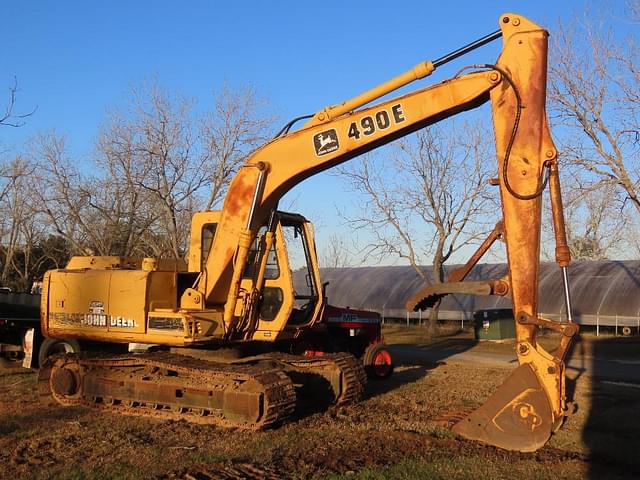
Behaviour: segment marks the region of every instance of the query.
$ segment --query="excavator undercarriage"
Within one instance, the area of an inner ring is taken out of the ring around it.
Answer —
[[[158,352],[133,355],[108,355],[84,354],[52,356],[40,370],[38,382],[39,395],[47,401],[52,400],[64,406],[81,405],[119,413],[231,427],[262,429],[279,424],[293,415],[296,409],[315,408],[332,404],[340,405],[360,401],[366,381],[362,363],[349,354],[333,354],[311,358],[276,353],[224,363],[203,360],[184,355]]]

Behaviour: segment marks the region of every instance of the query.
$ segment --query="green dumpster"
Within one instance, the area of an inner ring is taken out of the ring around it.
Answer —
[[[511,339],[515,338],[515,326],[512,309],[488,309],[474,312],[474,322],[475,338],[478,340],[498,340]]]

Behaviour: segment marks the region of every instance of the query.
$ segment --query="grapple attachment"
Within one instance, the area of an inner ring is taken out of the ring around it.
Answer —
[[[528,452],[536,451],[546,443],[555,427],[556,423],[549,400],[541,383],[530,364],[522,364],[517,368],[488,400],[479,408],[453,426],[452,430],[459,435],[471,440],[475,440],[509,450]]]

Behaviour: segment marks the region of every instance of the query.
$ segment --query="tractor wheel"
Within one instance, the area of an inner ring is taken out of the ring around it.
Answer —
[[[77,353],[81,351],[80,343],[74,339],[61,339],[45,338],[39,350],[38,357],[39,366],[42,366],[49,356],[60,353]]]
[[[387,348],[386,344],[382,343],[376,343],[374,344],[370,344],[366,349],[362,358],[365,369],[369,378],[376,379],[383,379],[387,378],[392,374],[394,366],[391,355]]]

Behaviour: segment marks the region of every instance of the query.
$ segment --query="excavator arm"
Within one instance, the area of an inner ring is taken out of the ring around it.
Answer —
[[[516,352],[520,365],[483,406],[454,427],[454,431],[466,437],[521,451],[533,451],[544,445],[552,432],[559,428],[566,413],[564,357],[578,326],[571,321],[571,311],[566,271],[570,258],[565,232],[556,157],[557,152],[549,133],[545,108],[547,41],[546,32],[533,33],[537,26],[520,17],[517,25],[515,17],[503,24],[504,49],[495,67],[509,80],[491,92],[501,200],[503,213],[503,237],[506,245],[509,270],[508,281],[516,325]],[[550,182],[553,218],[556,234],[556,260],[562,268],[569,323],[561,324],[538,317],[537,304],[542,190],[545,186],[545,171]],[[559,348],[552,354],[545,351],[535,340],[541,325],[562,333]],[[539,59],[536,63],[529,62],[531,57]]]
[[[546,83],[547,31],[519,15],[505,14],[500,19],[500,30],[437,61],[421,63],[404,74],[345,103],[319,111],[299,130],[283,134],[256,151],[233,179],[224,202],[221,219],[204,269],[194,286],[183,294],[180,306],[193,309],[224,305],[224,327],[232,334],[239,324],[237,312],[243,310],[239,293],[241,279],[250,246],[260,226],[265,225],[283,195],[306,178],[431,124],[489,101],[492,105],[500,190],[503,212],[503,226],[494,238],[503,237],[507,246],[509,277],[497,282],[499,293],[511,293],[516,320],[517,352],[520,366],[488,402],[453,428],[461,435],[510,449],[528,451],[538,449],[560,425],[565,412],[564,371],[563,357],[577,328],[572,324],[558,324],[539,318],[537,312],[537,293],[539,258],[541,193],[545,185],[545,171],[549,172],[560,265],[566,270],[569,260],[564,233],[556,158],[557,152],[549,133],[545,109]],[[499,36],[504,37],[502,53],[495,64],[475,66],[475,71],[405,95],[364,107],[395,89],[428,75],[439,65]],[[563,331],[563,340],[555,355],[544,351],[535,341],[540,324]],[[410,306],[415,309],[428,306],[423,300],[432,294],[428,288],[414,296]]]

